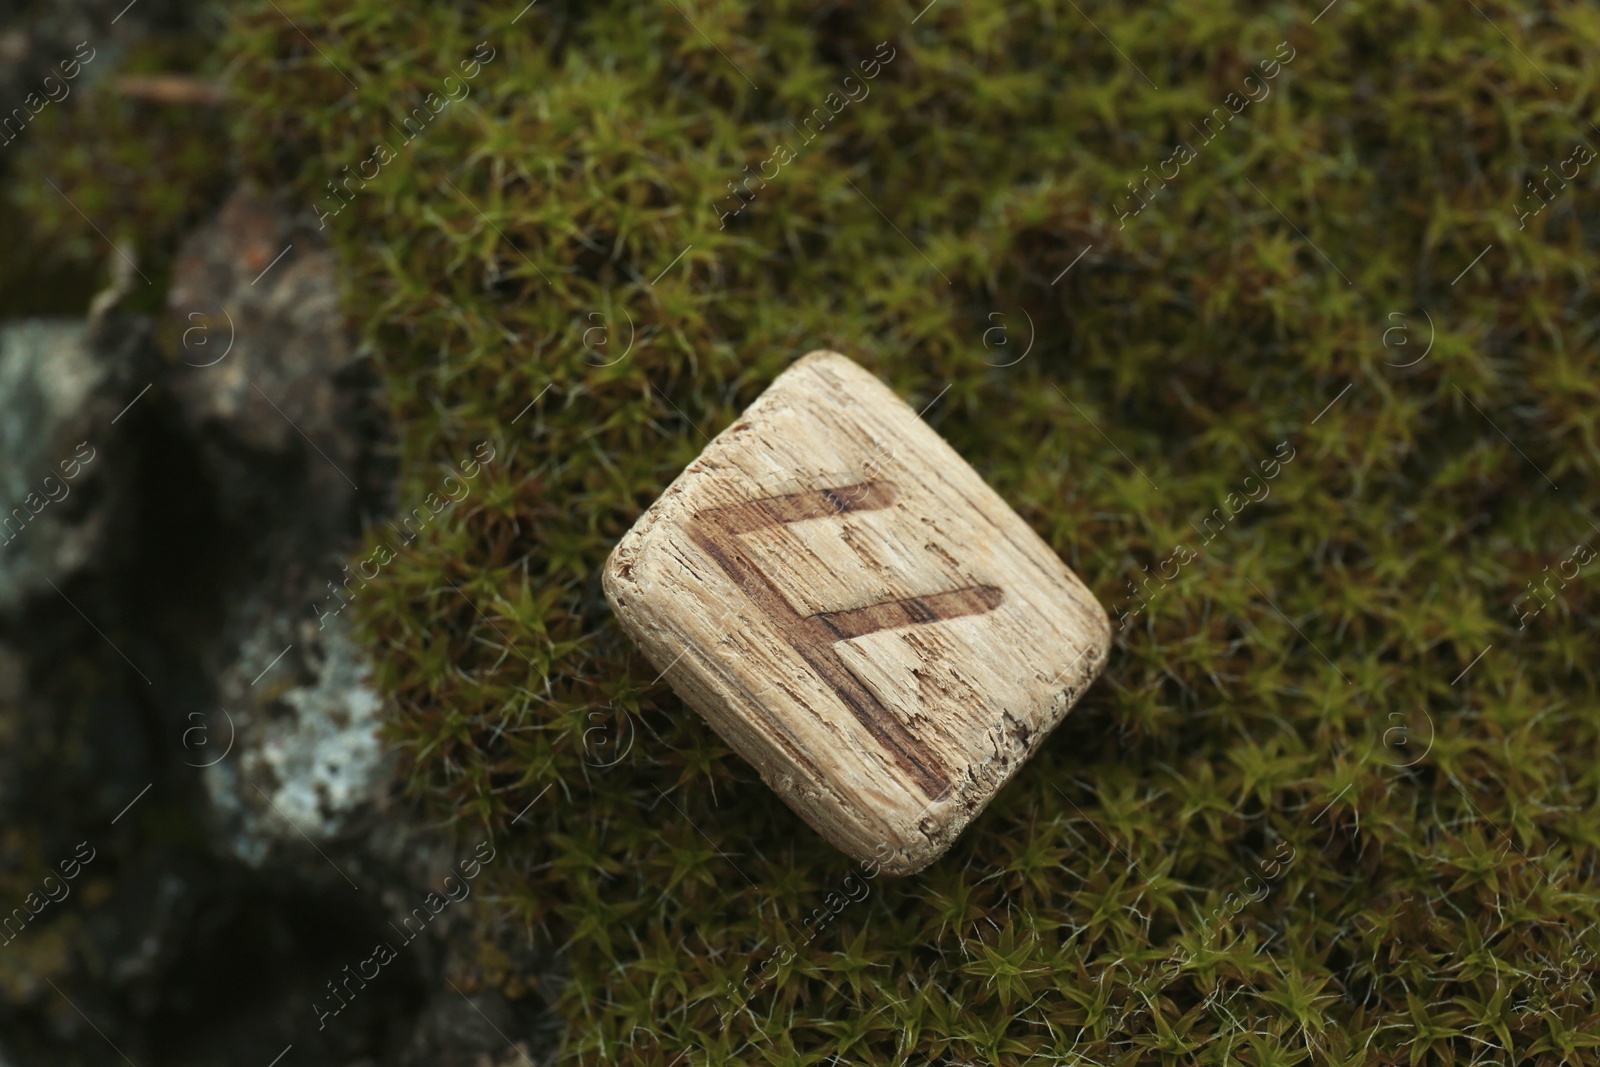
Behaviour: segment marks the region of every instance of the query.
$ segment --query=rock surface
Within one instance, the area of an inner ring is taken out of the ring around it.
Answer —
[[[303,838],[317,844],[349,836],[374,814],[385,799],[394,764],[376,736],[383,699],[369,684],[370,666],[337,617],[321,632],[310,620],[289,621],[292,612],[267,615],[240,646],[240,655],[221,678],[222,709],[235,709],[225,720],[235,741],[236,760],[223,759],[205,768],[205,782],[212,804],[229,829],[228,839],[233,852],[251,865],[261,865],[274,850],[299,849]]]
[[[291,1043],[297,1065],[519,1063],[548,1024],[542,1009],[473,988],[474,908],[455,905],[403,944],[381,987],[317,1026],[330,983],[370,956],[473,849],[412,824],[393,798],[394,760],[376,735],[385,707],[347,615],[323,610],[368,517],[384,514],[393,473],[371,373],[346,335],[337,302],[335,260],[301,219],[266,194],[243,188],[180,250],[163,322],[117,314],[122,284],[103,293],[88,320],[0,324],[0,504],[22,510],[0,539],[0,915],[23,899],[81,842],[97,856],[71,894],[0,950],[0,1065],[101,1061],[108,1041],[140,1063],[266,1062]]]
[[[233,756],[205,767],[205,784],[235,855],[258,866],[276,852],[292,856],[315,878],[328,868],[307,845],[357,835],[386,792],[392,769],[375,736],[382,699],[366,682],[370,671],[337,615],[320,625],[309,608],[328,596],[320,586],[341,573],[337,561],[353,544],[362,509],[382,500],[370,487],[387,481],[373,457],[378,431],[361,362],[345,336],[337,302],[333,256],[280,207],[247,187],[229,199],[216,221],[197,232],[181,249],[168,301],[171,318],[184,325],[171,378],[173,396],[183,421],[194,435],[201,467],[218,490],[222,523],[242,531],[271,529],[241,546],[263,580],[233,607],[230,623],[239,637],[219,675],[219,708],[191,741],[231,738]],[[194,762],[213,761],[213,750]]]
[[[81,570],[102,547],[107,521],[119,491],[115,478],[106,478],[108,442],[116,433],[117,403],[131,375],[125,357],[141,343],[136,327],[118,343],[95,343],[85,322],[46,320],[0,326],[0,455],[6,458],[0,465],[0,613],[14,611],[27,597],[47,592]]]

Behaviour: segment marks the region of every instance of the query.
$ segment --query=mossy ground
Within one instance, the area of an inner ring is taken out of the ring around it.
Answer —
[[[224,23],[222,3],[181,18],[170,15],[156,28],[145,28],[126,46],[111,44],[103,33],[79,55],[92,54],[60,102],[45,103],[29,124],[0,147],[0,229],[9,239],[0,253],[0,315],[82,314],[86,294],[107,283],[125,255],[140,272],[122,307],[128,311],[159,313],[178,240],[214,212],[224,194],[236,155],[223,114],[218,109],[133,98],[117,89],[113,77],[180,73],[203,78],[217,78],[224,64],[215,42]],[[37,77],[26,85],[36,93],[41,83]],[[7,110],[23,102],[6,101]]]
[[[415,800],[507,852],[486,917],[562,955],[569,1055],[591,1064],[1020,1062],[1310,1064],[1594,1062],[1600,739],[1594,643],[1600,569],[1575,550],[1596,543],[1598,160],[1578,164],[1575,145],[1600,148],[1594,6],[1340,1],[1332,5],[915,3],[397,4],[390,0],[280,0],[244,8],[227,47],[247,168],[323,209],[381,142],[395,155],[328,223],[348,268],[350,312],[385,377],[406,463],[396,506],[413,509],[481,439],[499,450],[465,503],[381,572],[361,606]],[[849,863],[815,836],[656,677],[610,619],[597,574],[613,543],[679,470],[793,358],[820,346],[846,352],[891,382],[1125,619],[1103,679],[941,863],[839,908]],[[412,142],[396,129],[482,42],[494,56]],[[869,87],[808,144],[795,128],[850,76]],[[583,736],[622,712],[637,729],[632,750],[612,767]],[[795,155],[733,218],[730,189],[783,145]],[[521,983],[487,942],[480,982]],[[1250,67],[1293,54],[1269,82]],[[1275,479],[1244,481],[1289,452]]]

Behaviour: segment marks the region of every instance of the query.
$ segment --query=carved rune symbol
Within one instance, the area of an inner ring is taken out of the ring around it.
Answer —
[[[740,547],[739,535],[789,523],[886,508],[898,497],[895,485],[885,480],[775,496],[697,512],[688,528],[691,537],[771,620],[780,635],[838,695],[854,716],[908,773],[931,801],[942,798],[952,788],[951,771],[862,682],[835,650],[838,642],[883,630],[925,624],[990,612],[1003,603],[1004,593],[995,586],[971,586],[934,594],[892,600],[860,608],[801,616],[769,578]]]

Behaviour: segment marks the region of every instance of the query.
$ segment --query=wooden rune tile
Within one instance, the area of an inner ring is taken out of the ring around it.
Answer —
[[[667,488],[614,549],[603,575],[605,592],[623,626],[672,685],[807,823],[842,851],[894,875],[916,872],[941,856],[1084,692],[1106,662],[1111,637],[1107,614],[1084,584],[966,462],[881,381],[842,355],[815,351],[787,370]]]

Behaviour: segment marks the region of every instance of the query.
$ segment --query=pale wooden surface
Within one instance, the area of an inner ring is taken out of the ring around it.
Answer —
[[[1087,588],[971,467],[882,382],[841,354],[816,351],[786,371],[672,483],[615,548],[603,576],[606,594],[623,625],[674,688],[822,836],[855,859],[877,859],[890,874],[914,873],[938,858],[1054,727],[1104,666],[1110,639],[1108,616]]]

